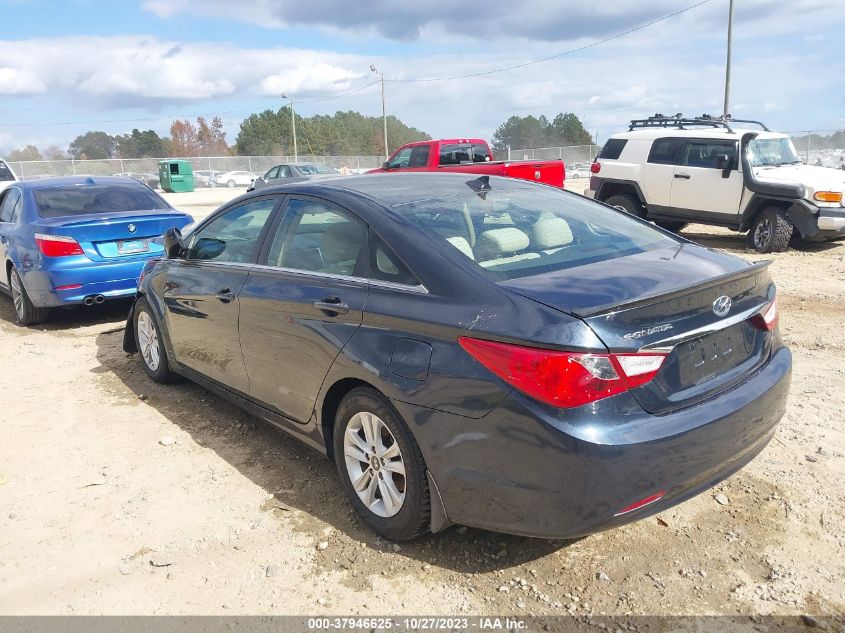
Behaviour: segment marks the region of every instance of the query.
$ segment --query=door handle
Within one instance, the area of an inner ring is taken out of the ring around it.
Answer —
[[[336,297],[329,297],[322,300],[315,301],[313,305],[330,316],[336,316],[342,314],[346,314],[350,311],[349,306]]]
[[[219,290],[216,295],[219,300],[224,303],[228,303],[234,300],[235,296],[228,287],[226,287]]]
[[[684,179],[688,180],[690,179],[690,175],[682,173],[676,173],[675,175],[674,173],[674,178],[679,179]]]

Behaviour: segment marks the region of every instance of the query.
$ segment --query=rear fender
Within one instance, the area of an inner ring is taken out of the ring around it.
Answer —
[[[606,178],[598,178],[600,181],[595,194],[595,199],[601,201],[614,195],[621,194],[631,194],[635,195],[641,204],[648,210],[648,205],[645,197],[638,183],[634,181]]]

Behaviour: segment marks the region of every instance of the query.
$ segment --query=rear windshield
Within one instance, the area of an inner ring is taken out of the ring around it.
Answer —
[[[16,179],[10,168],[9,168],[4,161],[0,161],[0,181],[12,181],[16,180]]]
[[[43,218],[97,214],[128,211],[159,210],[171,208],[164,200],[144,185],[118,184],[120,185],[71,185],[47,187],[32,190],[39,216]]]
[[[606,260],[679,245],[677,241],[661,232],[618,211],[582,197],[544,187],[464,194],[398,205],[394,208],[412,223],[448,247],[458,249],[470,262],[496,281],[502,281],[576,267],[593,262]]]
[[[300,172],[307,175],[328,174],[338,174],[338,172],[332,168],[325,165],[314,164],[316,165],[299,165],[298,168]]]
[[[624,148],[627,143],[627,139],[611,139],[606,142],[599,155],[598,158],[615,160],[619,158]]]

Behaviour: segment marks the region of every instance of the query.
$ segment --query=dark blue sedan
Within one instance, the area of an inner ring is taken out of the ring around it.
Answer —
[[[108,299],[134,296],[141,270],[148,259],[162,254],[161,241],[154,241],[170,228],[184,226],[194,221],[189,215],[176,211],[162,198],[146,186],[133,179],[109,177],[70,177],[17,182],[0,192],[0,260],[4,267],[0,273],[0,289],[11,295],[18,320],[26,326],[48,319],[50,307],[101,303]]]
[[[153,380],[164,383],[180,374],[218,393],[323,452],[336,463],[342,488],[364,521],[382,536],[399,540],[456,523],[525,535],[571,538],[648,516],[708,489],[746,464],[767,445],[786,407],[792,361],[779,335],[775,289],[766,267],[706,249],[613,208],[561,190],[516,180],[451,174],[363,175],[263,189],[231,201],[199,225],[184,241],[175,230],[165,236],[166,257],[146,265],[124,339],[125,350],[138,352],[143,368]]]

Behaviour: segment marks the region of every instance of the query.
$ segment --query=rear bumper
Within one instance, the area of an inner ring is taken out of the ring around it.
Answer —
[[[645,414],[629,393],[565,412],[543,406],[515,392],[491,413],[480,419],[470,419],[400,403],[394,403],[412,426],[451,522],[510,533],[550,538],[573,538],[616,526],[659,512],[709,488],[738,470],[765,448],[785,410],[791,375],[791,353],[780,347],[767,364],[741,384],[702,403],[660,417]],[[660,501],[617,517],[622,509],[661,490],[667,492]]]
[[[106,263],[92,262],[88,265],[48,270],[32,270],[25,273],[23,281],[31,300],[36,307],[54,307],[81,304],[87,296],[102,295],[105,299],[126,298],[134,296],[136,291],[140,274],[148,258],[116,263]]]

